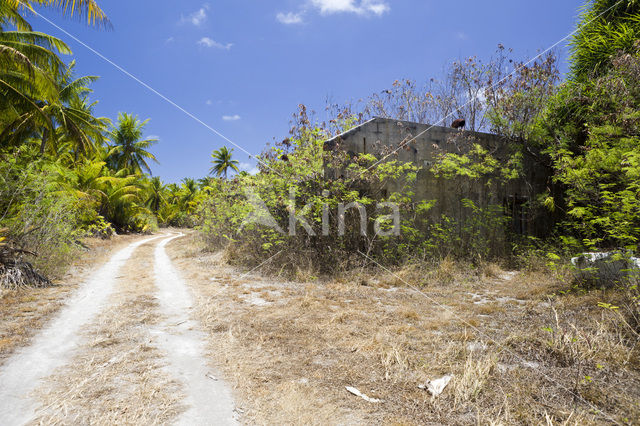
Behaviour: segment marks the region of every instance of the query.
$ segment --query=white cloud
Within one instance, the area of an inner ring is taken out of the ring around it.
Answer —
[[[241,117],[237,114],[233,115],[225,115],[221,118],[225,121],[237,121],[241,119]]]
[[[219,49],[230,50],[233,45],[233,43],[228,43],[224,44],[216,41],[208,37],[202,37],[197,43],[198,45],[209,48],[214,48]]]
[[[195,26],[200,26],[206,21],[207,17],[207,11],[209,8],[208,4],[206,4],[195,12],[192,13],[187,16],[182,16],[180,22],[183,23],[190,23]]]
[[[311,4],[318,9],[319,9],[320,13],[325,15],[337,13],[354,13],[360,15],[374,14],[375,15],[380,16],[389,11],[390,11],[390,6],[383,0],[311,0]]]
[[[303,13],[297,13],[291,12],[285,13],[279,12],[276,17],[279,22],[286,25],[301,24],[303,23]]]
[[[391,10],[389,4],[384,0],[307,0],[305,4],[298,13],[292,12],[285,13],[281,12],[276,15],[277,20],[281,23],[286,25],[299,24],[304,24],[304,17],[309,11],[309,9],[315,9],[322,15],[328,15],[342,13],[351,13],[363,16],[370,16],[372,15],[381,16]]]
[[[211,106],[213,104],[212,100],[208,99],[208,101],[207,99],[205,103],[207,106]]]
[[[252,175],[254,175],[258,173],[260,169],[256,166],[251,165],[250,163],[245,163],[243,162],[238,165],[240,171],[245,171]]]
[[[378,16],[380,16],[390,11],[390,6],[386,3],[382,1],[376,1],[372,0],[368,1],[366,0],[362,0],[361,6],[364,10],[372,13]]]
[[[165,42],[166,43],[171,43],[175,41],[174,37],[170,37],[166,39]]]

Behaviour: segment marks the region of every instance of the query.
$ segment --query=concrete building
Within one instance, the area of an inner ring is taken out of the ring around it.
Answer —
[[[463,154],[468,152],[474,144],[479,144],[498,160],[505,163],[510,158],[509,141],[496,135],[384,118],[374,118],[326,141],[325,150],[341,150],[353,154],[365,153],[372,154],[379,159],[389,155],[387,159],[413,163],[421,167],[413,189],[418,200],[437,200],[431,214],[436,220],[445,215],[461,223],[470,216],[471,211],[463,206],[463,199],[470,199],[479,207],[499,206],[504,214],[510,218],[512,231],[522,234],[545,235],[549,224],[540,219],[530,207],[529,201],[546,190],[549,178],[548,172],[534,161],[532,157],[523,159],[523,177],[505,184],[496,179],[485,177],[480,179],[436,177],[431,169],[441,154],[452,153]],[[345,169],[335,168],[326,165],[325,176],[334,179],[345,173]],[[396,191],[403,186],[398,182],[388,182],[386,192]]]

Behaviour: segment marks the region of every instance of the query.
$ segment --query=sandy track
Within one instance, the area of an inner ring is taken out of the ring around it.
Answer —
[[[95,274],[92,278],[83,284],[54,319],[37,334],[31,345],[16,352],[0,370],[0,416],[4,425],[24,424],[32,418],[37,404],[30,398],[30,394],[44,377],[52,373],[54,369],[64,364],[69,354],[78,345],[78,332],[82,326],[90,322],[101,309],[111,293],[116,276],[124,263],[133,253],[136,248],[144,243],[161,237],[157,236],[133,243],[117,253],[103,266]]]
[[[155,278],[158,291],[157,295],[163,313],[167,320],[153,332],[157,337],[158,344],[168,355],[171,372],[185,385],[187,396],[185,403],[190,407],[179,419],[177,423],[187,425],[220,425],[235,424],[233,399],[228,389],[210,370],[204,357],[206,335],[197,329],[198,325],[192,318],[191,311],[194,305],[192,297],[185,283],[173,266],[165,250],[165,246],[172,240],[183,235],[178,235],[162,241],[155,250]]]
[[[36,398],[47,381],[54,386],[46,392],[55,393],[55,386],[62,388],[69,385],[69,381],[80,380],[73,371],[76,359],[93,359],[95,349],[86,339],[85,330],[98,323],[100,313],[112,309],[118,298],[113,294],[117,281],[119,292],[137,285],[139,281],[129,269],[122,268],[138,247],[166,236],[156,248],[154,267],[155,287],[143,290],[147,298],[158,298],[157,316],[167,320],[159,325],[149,325],[147,333],[139,333],[153,336],[151,341],[132,342],[135,347],[142,348],[149,344],[156,346],[164,361],[150,364],[155,365],[182,387],[187,398],[180,403],[187,411],[172,421],[181,424],[233,424],[233,400],[224,383],[213,379],[203,354],[203,337],[195,330],[199,325],[190,320],[191,299],[185,283],[180,278],[164,251],[164,246],[178,236],[165,234],[138,241],[119,251],[73,294],[57,316],[36,334],[31,345],[16,352],[0,369],[0,425],[22,425],[34,421],[37,412],[42,410],[41,402]],[[63,406],[73,406],[75,401],[56,401]],[[88,413],[75,413],[76,419],[91,417]],[[137,310],[134,305],[133,312],[150,308],[141,304]],[[61,421],[65,424],[73,420],[66,418]],[[45,380],[54,376],[56,380]],[[101,424],[100,420],[91,423]]]

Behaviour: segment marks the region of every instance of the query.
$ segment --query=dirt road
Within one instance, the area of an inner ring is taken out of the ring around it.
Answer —
[[[151,237],[122,236],[93,250],[65,280],[65,286],[6,294],[0,298],[0,426],[21,424],[72,425],[234,424],[238,421],[248,424],[543,424],[639,424],[640,382],[637,367],[637,343],[619,333],[623,324],[603,315],[599,302],[621,304],[599,292],[572,292],[556,297],[563,278],[550,278],[547,270],[506,272],[491,263],[474,269],[445,258],[439,264],[407,267],[395,272],[378,270],[349,272],[336,278],[303,282],[282,281],[256,270],[247,272],[230,265],[229,253],[212,251],[198,235],[167,232]],[[447,374],[454,378],[436,399],[422,385]],[[346,388],[355,388],[379,403],[355,395]]]
[[[234,403],[229,389],[205,360],[204,337],[191,313],[193,302],[189,288],[173,266],[165,251],[166,244],[183,235],[174,233],[165,233],[154,237],[143,237],[116,253],[79,287],[56,316],[34,336],[30,345],[16,351],[0,369],[0,421],[1,425],[46,424],[164,424],[215,425],[235,424]]]

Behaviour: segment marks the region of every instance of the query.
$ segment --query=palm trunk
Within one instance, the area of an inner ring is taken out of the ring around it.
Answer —
[[[44,157],[47,142],[49,137],[49,132],[47,128],[45,128],[42,133],[42,139],[40,147],[40,155]]]

